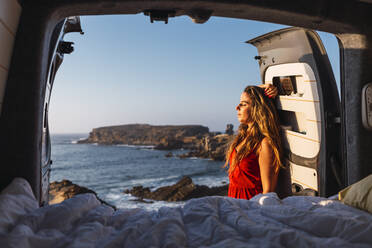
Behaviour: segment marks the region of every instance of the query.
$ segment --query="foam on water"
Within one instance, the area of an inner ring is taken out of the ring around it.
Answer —
[[[146,149],[153,149],[156,147],[152,145],[134,145],[122,144],[118,144],[114,146],[128,147],[131,148]]]
[[[87,138],[83,137],[81,138],[80,138],[77,140],[73,140],[72,139],[71,144],[78,144],[78,141],[84,140]]]
[[[205,185],[211,187],[215,187],[224,185],[228,183],[229,181],[227,174],[226,176],[214,177],[210,177],[206,176],[204,177],[198,177],[193,179],[193,182],[196,184],[201,185]]]
[[[115,202],[117,208],[140,208],[148,210],[157,210],[162,207],[166,206],[167,207],[178,207],[182,206],[186,203],[184,202],[174,202],[156,201],[148,199],[143,200],[146,202],[144,202],[138,201],[138,199],[128,194],[121,193],[121,194],[110,193],[106,195],[106,197],[109,201]]]

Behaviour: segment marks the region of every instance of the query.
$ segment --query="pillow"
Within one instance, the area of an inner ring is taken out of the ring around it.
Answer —
[[[364,210],[370,212],[368,213],[372,213],[372,174],[367,177],[351,185],[339,192],[339,200],[345,204]]]

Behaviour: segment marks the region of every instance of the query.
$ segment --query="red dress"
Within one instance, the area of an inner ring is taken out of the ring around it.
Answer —
[[[243,158],[240,162],[235,168],[229,175],[230,185],[229,183],[228,196],[231,197],[241,199],[249,199],[258,194],[262,193],[263,191],[258,160],[258,158],[255,153],[256,152],[251,152],[247,157]],[[232,157],[235,156],[235,150],[232,154]]]

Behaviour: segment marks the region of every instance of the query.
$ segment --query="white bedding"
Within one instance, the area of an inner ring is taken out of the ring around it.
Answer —
[[[115,211],[111,208],[100,203],[93,194],[82,194],[58,204],[39,208],[28,183],[22,179],[16,179],[0,194],[0,247],[153,247],[329,247],[372,247],[372,215],[368,213],[342,204],[336,201],[318,197],[289,197],[280,201],[274,193],[259,195],[248,201],[222,197],[208,197],[190,200],[183,207],[171,208],[164,207],[157,211],[147,211],[139,209],[122,209]]]

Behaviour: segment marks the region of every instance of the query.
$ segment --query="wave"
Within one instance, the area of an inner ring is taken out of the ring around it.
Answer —
[[[209,187],[213,187],[222,186],[228,184],[229,182],[228,176],[223,177],[209,177],[205,176],[207,177],[201,177],[193,179],[193,182],[196,184],[201,185],[205,185]]]
[[[214,160],[210,158],[196,157],[182,157],[184,158],[180,158],[178,159],[189,160],[203,160],[212,161]]]
[[[72,144],[77,144],[78,142],[79,141],[87,139],[85,138],[87,137],[84,137],[80,138],[76,140],[72,140],[71,143]]]
[[[138,201],[138,198],[130,195],[129,194],[117,193],[112,192],[105,195],[106,199],[111,203],[115,205],[118,209],[125,208],[125,209],[132,208],[138,208],[145,209],[149,211],[153,211],[158,210],[162,207],[181,207],[186,203],[184,202],[173,202],[157,201],[149,199],[145,199],[146,202],[144,202]]]
[[[158,210],[162,207],[183,207],[186,201],[173,202],[159,201],[148,199],[143,199],[144,201],[139,200],[138,198],[129,194],[125,194],[120,190],[114,189],[104,194],[104,199],[108,202],[114,205],[119,209],[137,208],[144,209],[150,211]],[[211,187],[221,186],[228,183],[228,177],[210,177],[206,176],[193,180],[195,184],[201,185],[205,185]],[[167,180],[179,178],[179,176],[174,176],[155,178],[143,179],[131,180],[132,183],[139,183],[143,184],[163,180]],[[163,182],[163,186],[171,184],[169,183]],[[156,186],[161,187],[159,184]],[[153,188],[152,191],[157,189]]]
[[[145,149],[153,149],[156,147],[153,145],[135,145],[123,144],[119,144],[115,146],[128,147],[132,148]]]

